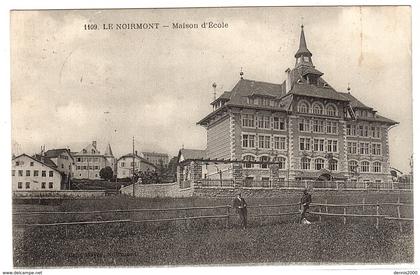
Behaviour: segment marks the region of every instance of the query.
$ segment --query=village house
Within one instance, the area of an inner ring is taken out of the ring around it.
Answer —
[[[79,179],[100,179],[100,170],[108,166],[112,169],[115,175],[115,161],[110,144],[107,145],[104,155],[97,148],[97,143],[98,142],[94,141],[79,152],[72,154],[75,160],[75,164],[76,168],[74,174],[74,178]]]
[[[65,148],[61,148],[63,149],[51,149],[44,152],[43,155],[48,158],[56,165],[58,171],[59,170],[62,174],[63,178],[63,182],[67,184],[68,185],[72,177],[73,178],[74,177],[75,163],[73,156],[71,154],[70,150]]]
[[[133,155],[132,153],[121,156],[117,161],[117,177],[118,179],[127,178],[131,178],[133,175]],[[145,159],[141,156],[136,151],[134,155],[134,170],[136,173],[141,172],[148,172],[146,171],[152,172],[156,171],[156,166],[152,163]]]
[[[335,89],[325,80],[321,71],[314,66],[311,53],[307,47],[304,30],[302,25],[299,47],[295,55],[296,62],[294,68],[285,70],[285,80],[279,84],[245,79],[241,70],[239,82],[231,90],[225,92],[211,103],[213,111],[197,123],[207,130],[206,158],[211,159],[239,160],[250,161],[249,163],[223,163],[216,165],[207,165],[207,177],[217,179],[223,172],[223,178],[239,178],[251,184],[255,181],[272,181],[281,182],[293,180],[331,180],[377,182],[391,181],[388,131],[398,123],[381,115],[373,108],[363,103],[352,94],[350,88],[345,92],[340,92]],[[268,162],[275,162],[276,165],[260,163],[252,163],[253,161]]]
[[[56,164],[47,157],[41,156],[37,158],[22,154],[12,159],[12,191],[41,191],[46,190],[53,191],[62,189],[62,174],[57,168]]]
[[[148,161],[158,167],[162,166],[163,167],[167,167],[169,163],[169,158],[168,154],[155,152],[141,152],[141,156]]]

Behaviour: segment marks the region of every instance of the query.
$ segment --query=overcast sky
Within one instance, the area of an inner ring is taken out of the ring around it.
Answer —
[[[338,91],[344,92],[350,82],[352,94],[387,117],[401,123],[390,131],[391,165],[404,171],[409,171],[409,158],[412,153],[411,46],[410,11],[409,7],[349,7],[331,8],[259,8],[209,9],[42,11],[13,12],[11,21],[12,75],[12,141],[21,152],[32,154],[45,144],[47,149],[69,146],[72,151],[79,151],[93,140],[98,142],[99,150],[104,151],[108,141],[117,156],[130,152],[132,135],[136,137],[136,149],[140,151],[160,151],[175,155],[181,147],[204,149],[206,145],[206,130],[195,123],[211,111],[210,105],[213,95],[211,84],[216,81],[218,95],[234,86],[239,79],[239,70],[243,67],[245,78],[276,83],[284,81],[284,70],[295,65],[294,54],[297,50],[301,23],[305,23],[305,34],[309,50],[313,53],[313,64],[324,73],[324,79]],[[161,24],[159,30],[111,30],[84,31],[83,24],[124,23],[138,23],[157,22]],[[229,26],[223,29],[195,29],[175,30],[171,28],[173,22],[200,23],[205,21],[224,22]]]

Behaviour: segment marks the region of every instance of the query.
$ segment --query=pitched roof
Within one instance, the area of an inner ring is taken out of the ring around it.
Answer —
[[[350,104],[352,108],[357,108],[372,109],[372,108],[367,106],[360,101],[352,95],[349,93],[340,93],[340,95],[346,98],[350,101]]]
[[[67,152],[70,157],[73,158],[73,156],[70,151],[70,150],[65,148],[61,148],[59,149],[52,149],[48,150],[45,152],[45,156],[49,158],[56,158],[63,153]]]
[[[395,121],[382,116],[377,114],[375,114],[374,117],[357,117],[357,120],[369,121],[378,122],[387,123],[392,125],[397,124],[399,123]]]
[[[323,73],[313,67],[306,66],[302,66],[302,76],[305,76],[307,74],[313,74],[321,76],[323,75]]]
[[[46,165],[51,167],[52,168],[57,168],[57,166],[50,158],[46,156],[42,156],[38,154],[36,154],[32,157],[35,159],[39,161],[40,162],[44,163]]]
[[[231,92],[229,91],[225,91],[224,93],[214,100],[211,104],[212,105],[216,103],[217,101],[222,100],[230,100]]]
[[[320,87],[315,85],[304,83],[296,83],[293,87],[289,94],[299,95],[311,97],[316,97],[326,99],[330,99],[344,101],[349,101],[349,100],[336,91],[331,87]]]
[[[206,150],[190,149],[180,149],[179,154],[179,159],[177,160],[181,161],[180,160],[181,155],[183,158],[182,162],[183,161],[194,159],[199,159],[203,158],[203,160],[206,156]]]
[[[42,160],[35,157],[36,156],[39,156],[40,158],[40,155],[35,155],[34,157],[32,157],[24,153],[20,155],[13,158],[13,160],[14,160],[20,157],[24,156],[29,158],[42,164],[47,166],[52,169],[56,171],[61,175],[61,173],[57,168],[57,167],[54,162],[52,162],[49,158],[45,157],[42,157]]]
[[[139,154],[134,154],[134,157],[142,161],[143,162],[153,166],[156,167],[155,165],[144,158],[138,155]],[[117,159],[117,162],[122,159],[128,158],[132,158],[133,156],[133,154],[131,153],[127,154],[126,154]]]
[[[109,142],[105,151],[105,154],[103,155],[108,156],[113,156],[112,150],[110,145]]]

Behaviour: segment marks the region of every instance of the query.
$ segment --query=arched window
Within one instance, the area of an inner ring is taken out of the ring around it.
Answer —
[[[310,159],[305,157],[301,159],[301,169],[304,170],[310,170]]]
[[[312,109],[314,114],[322,115],[323,113],[323,107],[322,105],[318,103],[314,103]]]
[[[269,162],[270,160],[269,156],[261,156],[260,159],[260,161],[265,162]],[[260,164],[260,167],[263,169],[268,169],[268,164]]]
[[[243,160],[246,161],[255,161],[255,157],[251,155],[247,155],[243,157]],[[245,163],[244,166],[244,168],[253,168],[254,166],[254,164],[250,163]]]
[[[305,102],[300,102],[298,106],[298,112],[303,113],[308,113],[309,111],[309,105]]]
[[[357,161],[352,160],[350,161],[349,162],[349,172],[353,172],[353,173],[357,172],[358,165]]]
[[[370,168],[369,170],[369,162],[367,161],[362,161],[361,164],[361,172],[369,172]]]
[[[279,167],[279,169],[286,169],[286,158],[284,157],[275,157],[273,160],[273,161],[278,163]]]
[[[95,150],[93,148],[91,151],[92,154],[95,154]]]
[[[334,171],[338,170],[338,161],[334,159],[330,159],[332,160],[329,160],[329,170]]]
[[[337,115],[337,111],[336,107],[332,104],[328,104],[330,105],[327,105],[326,110],[326,114],[329,116],[335,116]]]
[[[315,162],[315,168],[316,170],[320,170],[324,168],[324,159],[316,159]]]
[[[380,162],[374,162],[373,165],[373,172],[377,173],[381,173],[382,171],[382,166]]]
[[[83,149],[83,153],[86,154],[87,152],[87,150],[85,149]]]

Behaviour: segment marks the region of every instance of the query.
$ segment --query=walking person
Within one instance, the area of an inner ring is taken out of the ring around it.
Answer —
[[[305,215],[307,211],[309,208],[310,204],[312,201],[311,195],[308,193],[307,189],[305,189],[301,198],[300,203],[301,214],[299,222],[300,224],[305,219]]]
[[[236,208],[237,212],[239,215],[241,222],[243,228],[245,229],[247,226],[247,205],[244,199],[244,198],[241,197],[241,193],[239,193],[238,192],[237,197],[234,198],[233,203],[233,208]]]

